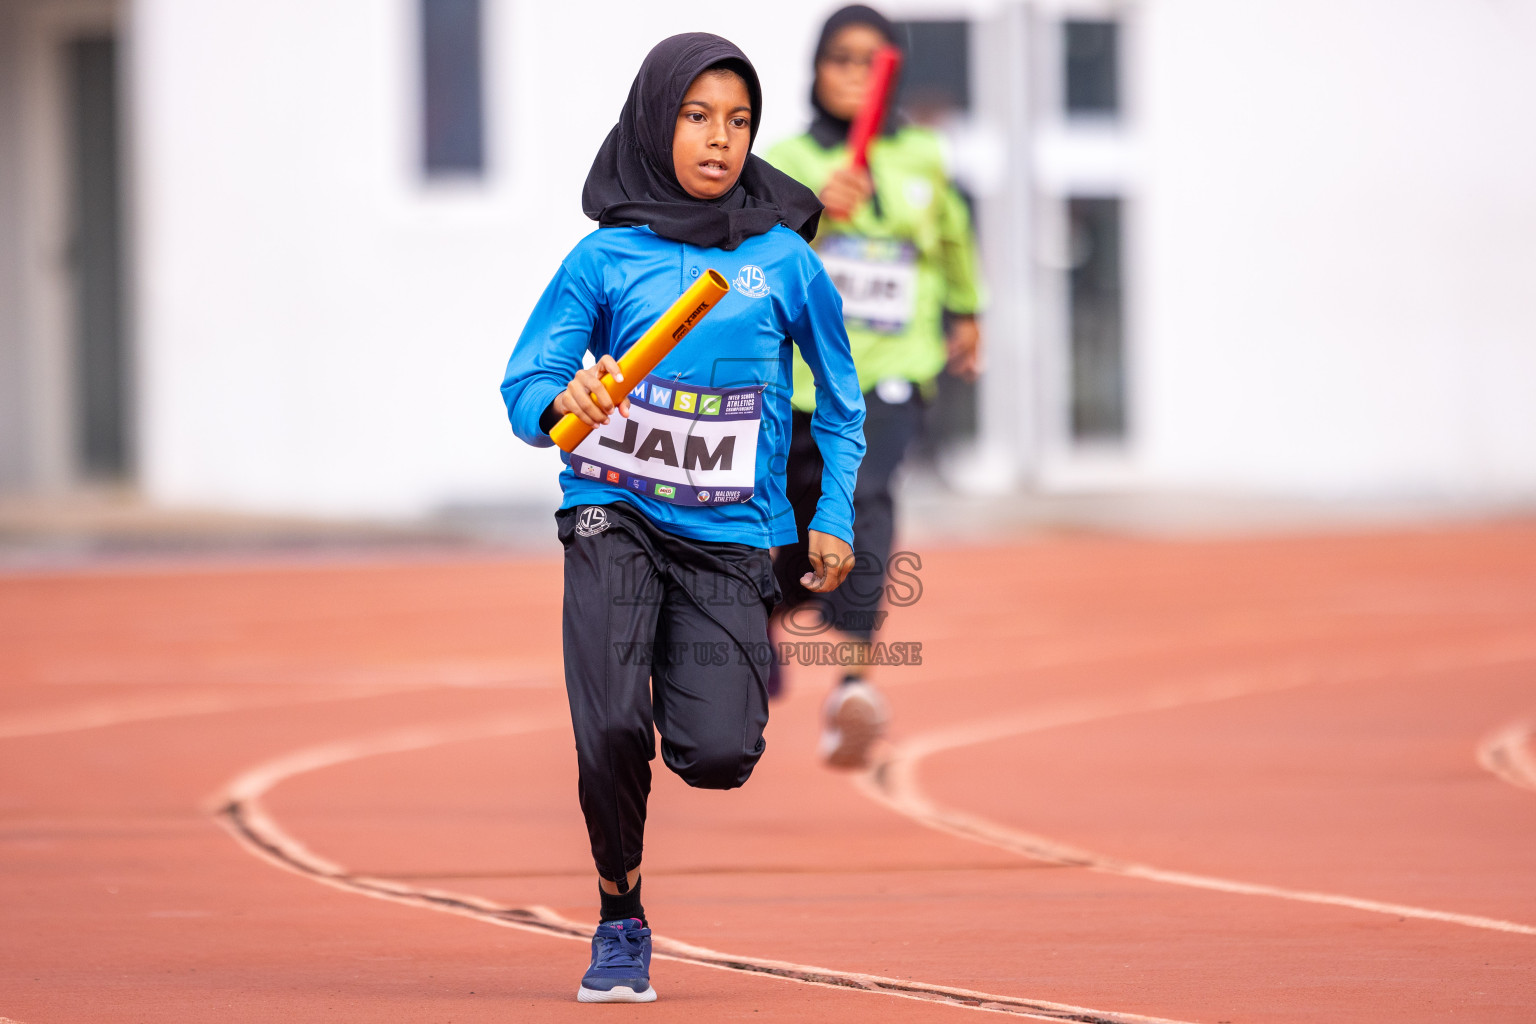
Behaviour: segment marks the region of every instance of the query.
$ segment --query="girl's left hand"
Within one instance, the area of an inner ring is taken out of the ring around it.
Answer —
[[[841,538],[811,529],[808,533],[807,552],[813,571],[802,576],[800,582],[807,590],[818,593],[826,593],[836,589],[844,580],[853,566],[853,554],[851,546]]]
[[[968,381],[977,380],[981,369],[981,335],[975,316],[955,316],[947,336],[947,368],[951,374]]]

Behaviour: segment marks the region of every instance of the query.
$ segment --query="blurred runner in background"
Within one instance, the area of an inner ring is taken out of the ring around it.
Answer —
[[[875,54],[884,46],[899,45],[891,22],[872,8],[853,4],[834,13],[823,26],[814,55],[813,122],[806,134],[782,142],[767,153],[767,160],[817,192],[826,210],[814,245],[842,295],[845,322],[867,411],[864,427],[867,450],[855,489],[855,568],[843,587],[830,594],[812,594],[797,582],[808,570],[807,534],[819,497],[824,463],[810,429],[816,397],[810,368],[796,355],[792,439],[786,482],[798,525],[798,543],[778,548],[774,569],[785,598],[776,618],[782,635],[835,629],[859,643],[863,652],[827,699],[821,753],[833,767],[862,767],[887,724],[886,703],[866,679],[869,661],[880,662],[871,638],[879,626],[894,533],[892,478],[922,421],[924,407],[942,370],[973,380],[979,369],[981,340],[976,318],[981,301],[975,240],[967,207],[947,175],[939,136],[891,116],[868,152],[868,171],[854,166],[847,144],[850,125],[866,98],[869,73]],[[769,688],[777,692],[778,663]]]

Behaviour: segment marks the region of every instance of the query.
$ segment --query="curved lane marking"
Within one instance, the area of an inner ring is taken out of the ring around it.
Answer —
[[[1477,748],[1477,759],[1482,766],[1506,782],[1520,788],[1536,791],[1536,758],[1533,754],[1533,743],[1536,739],[1536,722],[1522,721],[1508,725],[1486,738]]]
[[[525,675],[497,675],[479,678],[449,673],[427,673],[427,678],[366,682],[354,681],[355,673],[345,673],[339,682],[311,679],[301,685],[318,688],[312,693],[285,696],[256,692],[232,696],[226,688],[214,693],[192,693],[167,696],[127,696],[120,699],[58,705],[0,717],[0,740],[50,735],[165,719],[330,702],[447,689],[549,688],[543,679]],[[259,684],[241,684],[255,689]]]
[[[1536,927],[1511,921],[1329,893],[1307,891],[1171,870],[1113,858],[1009,827],[969,813],[940,806],[926,796],[917,780],[918,764],[934,754],[1056,728],[1111,718],[1208,703],[1306,685],[1302,677],[1280,676],[1268,681],[1215,680],[1193,686],[1161,688],[1118,700],[1089,701],[1046,707],[1021,715],[979,721],[912,737],[894,746],[885,759],[854,780],[857,787],[875,801],[934,830],[996,847],[1039,861],[1185,887],[1327,905],[1522,935],[1536,935]],[[1518,756],[1510,755],[1505,742],[1500,754],[1522,780],[1514,784],[1536,786],[1536,769],[1522,747]]]
[[[544,718],[519,717],[401,730],[306,748],[264,763],[241,774],[211,801],[208,809],[245,849],[277,866],[340,890],[383,900],[450,913],[501,926],[585,943],[591,940],[590,926],[566,919],[545,906],[505,907],[472,895],[409,885],[388,878],[353,875],[343,866],[318,855],[288,833],[265,811],[260,798],[282,781],[309,772],[378,755],[414,751],[467,740],[519,734],[557,727],[566,720],[552,716]],[[1047,1021],[1072,1021],[1081,1024],[1189,1024],[1166,1019],[1083,1007],[727,953],[658,936],[653,940],[657,958],[829,988],[861,991]]]
[[[50,707],[0,718],[0,739],[8,739],[52,735],[156,720],[355,699],[404,692],[415,687],[375,687],[351,688],[318,694],[280,697],[271,694],[239,698],[223,693],[186,694],[174,696],[129,698]]]

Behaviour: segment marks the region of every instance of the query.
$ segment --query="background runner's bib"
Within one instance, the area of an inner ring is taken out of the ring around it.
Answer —
[[[912,243],[897,239],[876,239],[855,235],[831,235],[820,241],[817,250],[828,273],[842,297],[845,321],[850,325],[886,333],[901,333],[913,317],[917,286],[917,250]]]
[[[726,389],[698,387],[648,375],[630,392],[631,416],[612,415],[608,423],[595,428],[570,455],[570,466],[578,475],[677,504],[703,506],[744,502],[752,498],[756,475],[757,443],[763,404],[762,386]]]

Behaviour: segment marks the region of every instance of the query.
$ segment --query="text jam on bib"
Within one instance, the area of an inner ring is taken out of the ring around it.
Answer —
[[[700,387],[648,376],[630,392],[631,416],[612,415],[608,423],[595,428],[570,455],[571,470],[582,477],[620,487],[666,502],[697,507],[739,503],[751,499],[756,476],[757,443],[763,404],[762,386],[724,389]]]

